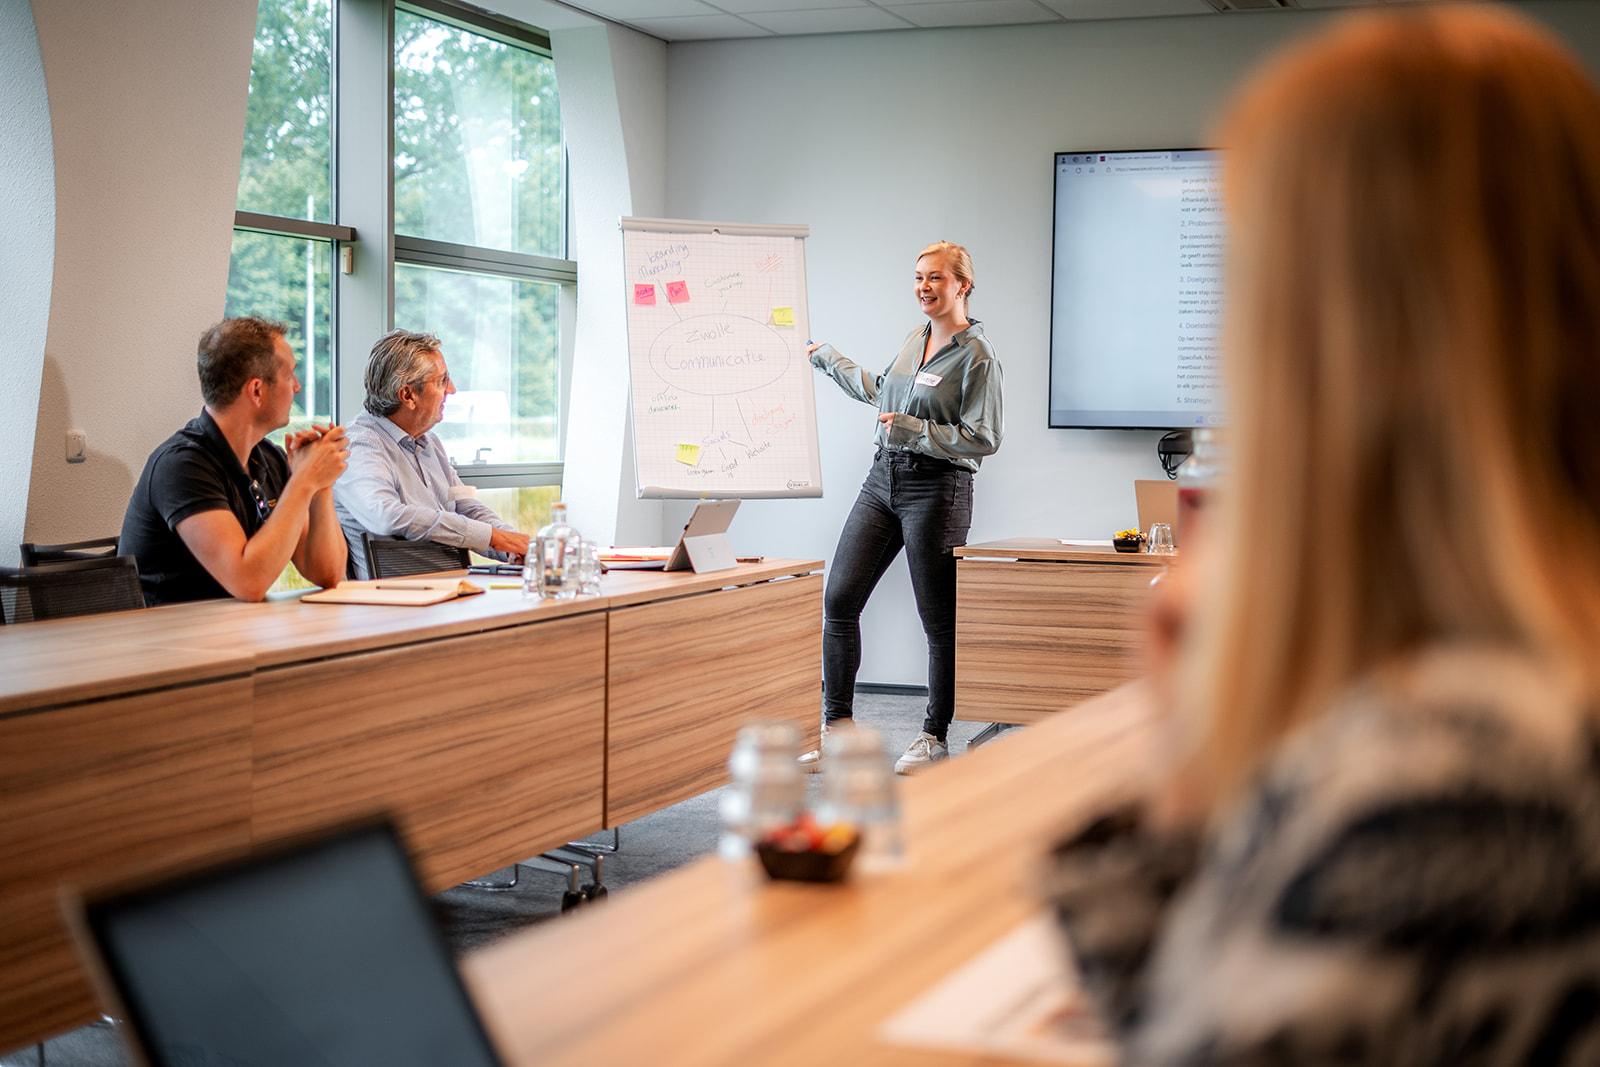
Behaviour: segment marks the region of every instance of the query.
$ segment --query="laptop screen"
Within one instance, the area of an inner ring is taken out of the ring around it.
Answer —
[[[328,1065],[495,1065],[498,1061],[468,999],[393,829],[379,824],[86,906],[88,924],[151,1064]]]

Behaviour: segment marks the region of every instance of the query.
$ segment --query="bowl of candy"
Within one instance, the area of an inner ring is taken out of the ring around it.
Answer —
[[[770,831],[756,844],[756,852],[768,876],[774,879],[822,883],[839,881],[844,878],[860,845],[860,834],[853,825],[845,822],[823,827],[807,812],[791,823]]]
[[[1116,551],[1130,553],[1139,552],[1146,536],[1137,529],[1126,529],[1114,533],[1112,537],[1112,545]]]

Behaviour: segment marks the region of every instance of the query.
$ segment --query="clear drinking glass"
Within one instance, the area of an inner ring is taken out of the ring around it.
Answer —
[[[825,826],[837,823],[854,824],[861,836],[860,851],[855,862],[858,870],[869,871],[894,866],[904,858],[895,776],[882,736],[875,730],[859,727],[829,731],[821,795],[816,811],[817,821]]]
[[[1176,550],[1171,527],[1168,523],[1153,523],[1149,531],[1147,539],[1147,549],[1148,554],[1167,555],[1174,554]]]
[[[579,596],[599,595],[601,591],[601,579],[602,569],[600,561],[600,546],[592,541],[584,540],[580,545],[578,551],[578,570]]]
[[[790,723],[758,722],[741,728],[728,761],[731,782],[718,800],[723,829],[718,851],[725,859],[740,859],[750,854],[754,846],[766,833],[795,821],[804,805],[805,775],[797,761],[800,741],[799,731]]]

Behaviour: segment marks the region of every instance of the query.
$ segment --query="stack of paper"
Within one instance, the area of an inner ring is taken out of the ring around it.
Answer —
[[[670,546],[625,546],[602,550],[599,556],[601,563],[608,569],[658,569],[663,568],[675,549]]]

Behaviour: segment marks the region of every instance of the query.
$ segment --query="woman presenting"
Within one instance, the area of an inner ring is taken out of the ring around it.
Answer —
[[[945,738],[954,706],[956,565],[952,550],[965,543],[972,512],[972,482],[982,458],[997,451],[1002,433],[1001,368],[979,322],[968,317],[968,299],[974,287],[971,257],[963,246],[941,241],[922,250],[915,263],[914,294],[929,322],[912,331],[884,373],[873,375],[825,343],[807,346],[813,365],[826,372],[849,396],[878,408],[875,459],[843,529],[827,580],[823,639],[824,733],[852,719],[855,677],[861,660],[859,617],[871,592],[902,547],[906,550],[916,604],[929,649],[928,703],[921,733],[895,765],[897,773],[908,774],[949,756]],[[819,769],[820,749],[800,758],[809,769]]]

